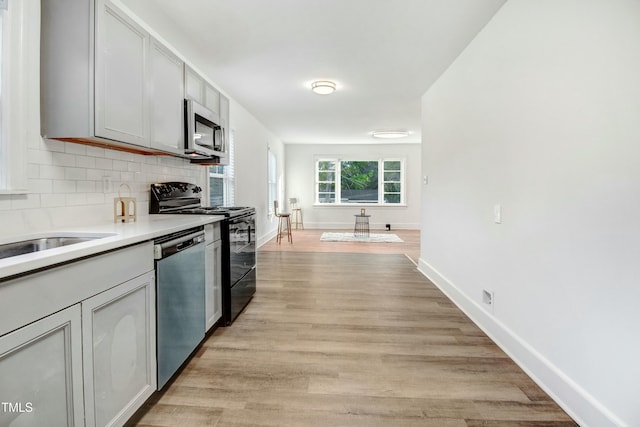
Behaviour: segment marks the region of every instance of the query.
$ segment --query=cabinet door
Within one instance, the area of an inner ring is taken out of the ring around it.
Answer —
[[[86,426],[122,425],[144,402],[156,390],[155,278],[152,271],[95,296],[82,303],[83,354],[84,366]]]
[[[205,82],[203,78],[198,74],[194,70],[187,66],[185,66],[185,98],[192,99],[197,102],[204,105],[205,101]]]
[[[183,76],[184,64],[181,60],[156,40],[152,38],[150,54],[150,109],[151,113],[150,120],[151,147],[178,154],[184,154],[184,85],[184,80]]]
[[[220,110],[221,126],[225,127],[228,131],[230,116],[230,114],[229,99],[224,96],[225,95],[220,94]]]
[[[228,144],[228,140],[230,133],[230,114],[229,99],[224,96],[225,95],[220,94],[220,124],[222,128],[224,143],[225,151],[227,151],[227,157],[229,148]],[[224,160],[226,165],[228,162],[228,157]]]
[[[206,303],[205,307],[206,313],[206,329],[207,331],[222,317],[222,290],[221,286],[222,282],[222,243],[220,239],[207,246],[206,250],[205,271],[205,297]]]
[[[0,395],[3,405],[0,411],[0,426],[82,426],[84,422],[83,400],[81,333],[80,306],[78,304],[0,337]]]
[[[117,9],[107,0],[96,1],[96,37],[95,60],[95,135],[102,137],[143,146],[149,146],[149,124],[147,80],[147,58],[149,47],[149,34],[133,21]]]
[[[220,111],[220,93],[214,87],[210,85],[205,83],[205,106],[210,110],[219,115]]]

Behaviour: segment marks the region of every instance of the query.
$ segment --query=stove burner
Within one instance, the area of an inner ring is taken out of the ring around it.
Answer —
[[[235,217],[249,213],[254,214],[256,209],[249,207],[231,207],[221,206],[211,207],[201,206],[201,195],[202,189],[194,184],[178,182],[169,182],[165,183],[156,183],[151,185],[149,211],[152,214],[165,214],[163,213],[180,214],[220,215],[228,218]]]
[[[191,214],[214,215],[237,216],[246,212],[253,212],[255,209],[248,207],[202,207],[189,208],[185,209],[180,209],[173,212],[179,214]]]

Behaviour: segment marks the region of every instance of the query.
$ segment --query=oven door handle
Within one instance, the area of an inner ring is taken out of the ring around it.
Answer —
[[[236,250],[234,250],[235,255],[236,254],[239,254],[243,252],[245,248],[246,248],[252,245],[251,242],[240,247]]]

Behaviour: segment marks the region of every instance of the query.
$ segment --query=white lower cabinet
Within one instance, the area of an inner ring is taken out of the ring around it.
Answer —
[[[205,233],[207,244],[205,251],[205,301],[206,331],[209,331],[214,324],[222,317],[222,268],[222,243],[220,235],[220,223],[205,225]]]
[[[0,427],[79,426],[122,426],[157,389],[156,348],[155,277],[153,259],[153,242],[149,241],[38,272],[0,283]]]
[[[0,337],[0,422],[0,426],[12,427],[35,426],[82,426],[84,422],[83,400],[81,314],[80,303],[70,307]]]
[[[82,302],[82,323],[86,426],[112,426],[124,424],[156,389],[155,275],[152,271],[97,295]]]

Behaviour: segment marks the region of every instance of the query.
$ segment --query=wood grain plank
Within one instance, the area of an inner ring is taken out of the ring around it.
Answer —
[[[277,250],[270,249],[258,255],[258,290],[253,300],[232,326],[218,329],[205,341],[180,374],[163,393],[158,394],[128,424],[143,426],[374,426],[573,426],[577,425],[523,371],[429,281],[415,269],[415,265],[403,254],[348,253]]]

